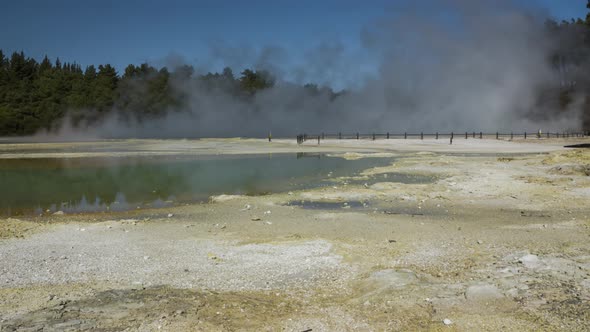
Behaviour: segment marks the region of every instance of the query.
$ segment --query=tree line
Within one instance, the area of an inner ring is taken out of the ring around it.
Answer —
[[[166,67],[159,69],[147,64],[127,66],[121,76],[111,64],[95,66],[91,65],[83,69],[78,63],[63,63],[58,59],[53,63],[46,55],[40,63],[21,52],[15,52],[8,56],[0,49],[0,135],[30,135],[42,129],[51,130],[58,126],[66,115],[70,116],[73,125],[91,125],[115,110],[125,117],[139,121],[160,116],[171,110],[182,110],[188,96],[172,86],[176,81],[178,85],[189,80],[197,80],[208,90],[220,89],[238,98],[250,99],[257,91],[272,87],[275,83],[271,75],[265,71],[244,70],[239,77],[235,77],[231,69],[226,67],[221,73],[211,73],[195,76],[192,66],[182,66],[169,71]]]

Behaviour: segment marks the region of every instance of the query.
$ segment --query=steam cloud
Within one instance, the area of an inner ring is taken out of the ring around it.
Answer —
[[[230,65],[248,65],[239,62],[250,56],[249,64],[257,69],[271,70],[278,80],[275,86],[257,93],[253,100],[248,102],[221,91],[207,91],[195,80],[171,83],[174,90],[189,96],[188,109],[170,111],[161,119],[144,122],[124,123],[118,120],[117,113],[91,129],[90,134],[99,137],[193,137],[264,136],[270,131],[276,136],[291,136],[301,132],[313,133],[326,132],[412,132],[488,131],[557,130],[579,128],[579,106],[563,112],[555,112],[556,102],[548,99],[539,104],[544,89],[560,86],[559,72],[549,64],[549,55],[558,42],[548,37],[544,25],[546,16],[523,8],[510,1],[477,1],[455,0],[429,4],[430,8],[408,5],[392,8],[390,15],[366,27],[359,36],[363,51],[378,62],[375,70],[369,75],[363,64],[340,43],[332,41],[308,52],[303,64],[292,69],[281,67],[289,53],[276,46],[257,52],[253,49],[225,48],[219,45],[212,48],[213,57]],[[354,82],[346,93],[332,100],[326,91],[312,94],[300,85],[310,78]],[[76,130],[64,124],[60,136],[76,135]]]

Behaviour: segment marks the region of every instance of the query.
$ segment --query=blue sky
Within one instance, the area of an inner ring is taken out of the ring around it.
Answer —
[[[328,41],[338,41],[338,45],[354,51],[359,45],[359,34],[362,28],[406,0],[355,0],[299,0],[295,1],[275,0],[201,0],[170,0],[166,1],[144,0],[26,0],[14,1],[2,0],[0,4],[0,48],[7,52],[23,50],[26,54],[38,58],[46,54],[53,59],[59,56],[62,61],[76,61],[83,65],[106,63],[114,64],[120,71],[129,63],[136,64],[147,61],[158,64],[179,56],[198,67],[215,69],[224,64],[247,65],[251,55],[266,46],[279,46],[283,53],[297,54]],[[558,19],[584,16],[586,0],[515,0],[526,6],[541,10]],[[212,47],[234,55],[233,59],[215,59],[211,52]],[[427,6],[436,0],[422,0],[423,5]]]

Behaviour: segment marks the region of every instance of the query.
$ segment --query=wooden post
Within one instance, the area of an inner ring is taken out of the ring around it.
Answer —
[[[387,139],[390,139],[390,134],[391,133],[387,132]]]
[[[469,138],[468,137],[468,133],[466,131],[465,133],[465,139]]]
[[[483,138],[483,134],[481,131],[479,137],[481,139]]]
[[[454,134],[455,133],[451,132],[450,140],[450,144],[452,145]]]
[[[319,146],[320,144],[320,140],[321,136],[319,134],[317,138],[318,144]]]
[[[513,133],[511,131],[511,138],[509,139],[513,140]]]
[[[373,142],[376,138],[375,133],[373,133],[372,136],[372,137]]]
[[[527,134],[525,130],[524,135],[524,139],[527,139]]]
[[[475,138],[476,137],[476,133],[474,131],[472,137]]]
[[[357,141],[359,138],[359,134],[357,131],[356,136]]]
[[[497,141],[499,138],[499,134],[497,131],[496,136]]]
[[[424,136],[423,137],[423,132],[421,132],[421,140],[423,140]]]
[[[436,132],[436,137],[437,141],[439,137],[439,133],[437,132]]]
[[[404,139],[407,139],[407,132],[405,132],[404,135]]]

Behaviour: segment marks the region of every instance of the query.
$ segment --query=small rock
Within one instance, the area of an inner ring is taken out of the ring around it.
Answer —
[[[496,286],[488,284],[479,284],[477,285],[473,285],[468,287],[465,293],[466,299],[472,301],[485,301],[499,299],[503,297],[502,293],[500,291]]]
[[[251,220],[254,221],[258,221],[263,220],[259,217],[252,217]]]
[[[251,209],[251,205],[249,204],[245,204],[243,209],[240,210],[242,211],[246,211]]]
[[[453,323],[450,319],[446,318],[443,320],[443,324],[449,326],[447,325],[451,325]]]
[[[171,213],[170,212],[167,216],[168,218],[172,218],[174,215]]]
[[[393,239],[389,239],[388,242],[391,243],[396,243],[397,241]]]
[[[477,243],[477,244],[481,244],[479,245],[483,244],[483,241],[482,240],[478,240]]]
[[[264,222],[268,225],[272,225],[272,222],[268,221]]]
[[[530,254],[528,254],[526,255],[521,257],[518,261],[528,268],[535,268],[539,266],[540,262],[538,256]]]
[[[144,256],[143,259],[145,260],[147,260],[151,257],[147,256]]]
[[[268,210],[264,212],[264,216],[265,215],[271,214],[271,212],[272,211]]]

